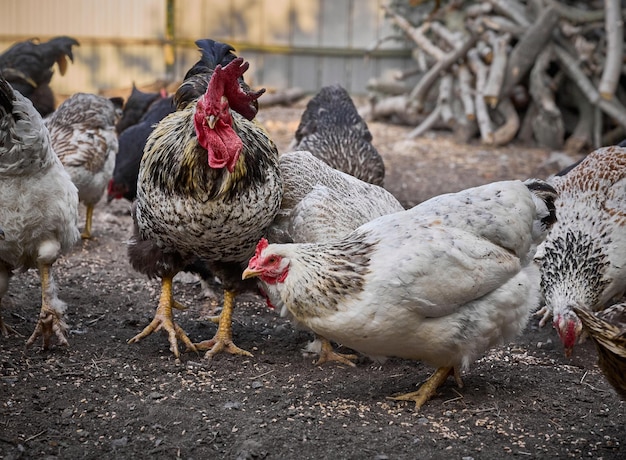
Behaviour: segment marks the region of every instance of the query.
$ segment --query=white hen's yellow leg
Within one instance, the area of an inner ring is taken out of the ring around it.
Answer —
[[[93,205],[86,205],[86,214],[85,227],[82,233],[81,234],[81,238],[84,239],[91,239],[92,222],[94,207]]]
[[[198,350],[208,350],[204,357],[210,360],[217,354],[221,352],[228,352],[226,353],[248,356],[253,356],[251,353],[240,348],[235,345],[232,340],[232,317],[235,300],[235,292],[224,290],[224,304],[223,309],[219,318],[218,329],[215,335],[212,339],[194,344]]]
[[[330,341],[324,337],[318,336],[318,340],[320,340],[321,344],[321,349],[319,354],[319,358],[316,364],[319,365],[330,361],[334,361],[348,365],[354,367],[357,365],[352,361],[358,359],[358,356],[353,354],[345,354],[339,353],[334,350],[332,345]]]
[[[50,271],[51,264],[39,263],[39,272],[41,284],[42,296],[42,303],[38,321],[34,331],[26,343],[27,347],[33,344],[40,335],[43,340],[43,349],[47,349],[53,336],[57,337],[59,344],[65,346],[69,345],[67,339],[67,325],[64,320],[64,312],[56,309],[52,302],[56,295],[55,287],[53,286]]]
[[[182,307],[178,302],[174,301],[172,295],[172,286],[173,276],[167,276],[162,278],[161,292],[158,306],[154,318],[149,325],[144,328],[142,332],[130,339],[128,343],[135,343],[153,333],[162,329],[168,334],[168,340],[170,344],[170,350],[174,355],[177,360],[181,354],[179,353],[177,340],[181,340],[187,348],[187,350],[196,351],[196,348],[182,328],[173,321],[172,307],[178,308]]]
[[[437,393],[437,389],[444,383],[451,374],[454,374],[458,385],[463,386],[460,378],[453,367],[441,367],[436,370],[427,381],[423,383],[417,391],[393,397],[390,397],[390,399],[405,401],[414,401],[416,405],[415,408],[417,412],[427,401]]]

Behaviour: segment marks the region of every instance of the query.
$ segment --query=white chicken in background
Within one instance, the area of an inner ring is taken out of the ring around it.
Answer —
[[[552,228],[544,243],[540,246],[536,257],[542,272],[541,283],[545,306],[537,313],[542,316],[539,325],[544,326],[550,319],[564,346],[566,355],[570,355],[575,345],[582,336],[582,323],[574,312],[573,306],[591,312],[603,309],[626,292],[626,148],[612,146],[598,149],[590,154],[579,164],[565,175],[552,178],[551,183],[560,195],[556,202],[558,221]]]
[[[76,93],[62,103],[55,112],[44,120],[49,131],[53,148],[78,189],[79,199],[86,207],[86,221],[81,237],[87,239],[91,238],[92,222],[94,206],[102,197],[113,174],[118,146],[116,124],[121,117],[123,100],[119,98],[109,99],[98,95],[85,93]]]
[[[38,321],[34,331],[28,340],[27,345],[33,344],[38,337],[42,337],[44,349],[48,347],[52,337],[56,337],[61,345],[67,345],[67,327],[64,320],[66,305],[58,297],[50,268],[61,253],[70,249],[79,238],[77,223],[78,194],[76,188],[51,147],[48,132],[40,115],[30,102],[0,77],[0,225],[3,235],[0,239],[0,302],[8,289],[9,279],[14,270],[38,269],[41,281],[42,303]],[[11,329],[0,318],[0,332],[6,336]]]
[[[521,332],[539,301],[539,269],[532,261],[537,247],[556,218],[554,210],[555,190],[545,182],[535,179],[527,181],[503,181],[433,198],[409,210],[383,216],[363,225],[339,240],[327,243],[269,244],[263,239],[243,274],[245,278],[258,277],[276,290],[282,301],[296,319],[318,334],[373,357],[392,356],[425,361],[438,369],[418,391],[396,398],[415,401],[417,409],[422,406],[452,372],[461,386],[460,370],[465,369],[487,349],[510,340]]]
[[[283,197],[280,210],[268,232],[268,240],[273,243],[281,243],[330,242],[347,234],[361,225],[383,215],[405,210],[399,201],[389,192],[383,188],[360,180],[353,176],[333,168],[307,151],[284,153],[279,160],[283,185]],[[318,365],[331,360],[354,366],[352,360],[357,356],[336,353],[327,339],[319,337],[308,345],[304,352],[319,353]],[[261,282],[270,303],[275,307],[280,307],[281,315],[293,318],[283,304],[273,286]]]

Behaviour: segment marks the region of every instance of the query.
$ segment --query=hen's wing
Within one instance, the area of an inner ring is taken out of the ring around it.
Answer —
[[[612,306],[600,312],[594,314],[584,309],[574,307],[575,312],[581,320],[585,329],[595,344],[598,355],[598,363],[607,379],[624,400],[626,398],[626,304],[622,303]]]

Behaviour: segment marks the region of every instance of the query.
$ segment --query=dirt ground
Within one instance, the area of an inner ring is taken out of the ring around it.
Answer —
[[[251,359],[221,354],[209,363],[201,355],[185,354],[178,365],[171,355],[166,338],[158,333],[132,346],[125,343],[151,320],[158,296],[158,284],[133,271],[127,261],[125,244],[130,229],[129,204],[120,200],[109,205],[102,201],[96,209],[94,225],[95,239],[84,243],[57,263],[54,269],[62,298],[68,303],[71,346],[42,352],[37,347],[24,351],[24,342],[33,329],[40,302],[39,281],[34,271],[15,275],[4,303],[3,316],[22,336],[0,337],[0,459],[35,458],[100,458],[353,459],[438,459],[565,458],[626,459],[625,403],[620,401],[597,368],[595,352],[589,342],[578,347],[570,360],[565,358],[556,334],[548,327],[538,330],[536,318],[515,342],[485,354],[464,377],[465,386],[459,389],[451,378],[436,397],[416,413],[412,404],[390,400],[387,396],[415,389],[434,370],[418,362],[393,359],[380,366],[362,357],[355,368],[333,364],[318,366],[301,352],[310,337],[267,308],[261,299],[249,294],[238,299],[233,333],[237,344],[255,354]],[[500,179],[544,177],[563,166],[549,160],[549,151],[516,147],[493,149],[477,145],[458,145],[442,134],[412,141],[404,139],[408,128],[370,122],[375,142],[387,164],[386,187],[408,207],[434,195]],[[176,277],[175,293],[190,309],[176,312],[176,319],[194,341],[211,338],[217,326],[202,319],[204,307],[211,306],[198,281],[189,275]],[[303,108],[303,102],[289,108],[266,108],[258,115],[283,150],[288,146]]]

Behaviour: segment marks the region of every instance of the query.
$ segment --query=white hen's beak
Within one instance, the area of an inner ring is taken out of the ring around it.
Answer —
[[[217,121],[217,117],[215,115],[211,115],[207,117],[206,116],[206,120],[208,125],[211,129],[214,129],[215,126]]]
[[[246,268],[243,273],[242,276],[242,280],[246,280],[244,279],[255,277],[260,275],[262,271],[249,268]]]

